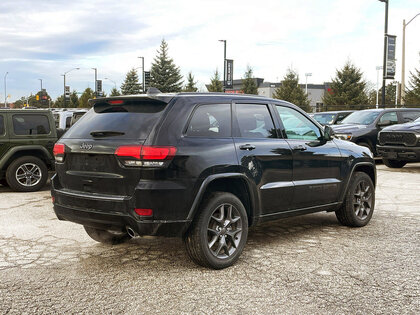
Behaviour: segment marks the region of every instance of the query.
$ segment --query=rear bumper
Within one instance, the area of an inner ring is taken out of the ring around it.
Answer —
[[[51,181],[51,193],[54,200],[54,210],[58,219],[106,230],[118,230],[125,231],[127,227],[132,228],[139,235],[166,236],[182,236],[190,225],[191,220],[156,220],[138,216],[133,210],[132,201],[130,197],[118,196],[110,196],[85,193],[81,194],[63,189],[56,189],[54,175]]]
[[[413,162],[420,161],[420,147],[392,146],[385,146],[377,145],[377,149],[378,155],[386,159]]]

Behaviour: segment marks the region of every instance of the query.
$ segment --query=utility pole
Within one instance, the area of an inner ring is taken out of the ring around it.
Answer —
[[[7,89],[6,78],[8,74],[8,72],[6,72],[6,74],[4,76],[4,86],[5,96],[4,107],[7,107]]]
[[[43,88],[42,82],[42,79],[37,79],[40,80],[41,92]]]
[[[386,56],[387,46],[388,18],[388,4],[389,0],[378,0],[385,3],[385,19],[384,38],[384,46],[383,65],[383,69],[382,88],[382,100],[381,105],[382,103],[382,108],[385,108],[385,96],[386,76]]]
[[[63,82],[64,80],[63,91],[63,106],[65,109],[66,105],[66,94],[65,96],[66,92],[66,74],[74,70],[78,70],[81,68],[74,68],[69,70],[63,74],[62,75],[64,79]]]
[[[306,95],[308,95],[308,91],[307,84],[308,76],[312,76],[312,73],[305,73],[306,80],[305,87],[305,91]]]
[[[145,91],[145,87],[144,72],[145,72],[144,69],[144,57],[137,57],[141,59],[142,59],[142,87],[143,93],[147,92]]]
[[[95,72],[95,95],[94,93],[96,99],[97,97],[97,68],[92,68]]]
[[[223,42],[224,44],[224,63],[223,80],[223,92],[225,92],[226,88],[226,40],[219,40],[219,42]]]
[[[418,16],[420,15],[420,13],[418,13],[407,23],[405,23],[405,18],[403,21],[403,32],[402,51],[402,59],[401,78],[401,101],[401,105],[403,105],[405,104],[404,100],[405,94],[405,30],[407,25],[411,22]]]
[[[377,76],[376,91],[376,109],[378,109],[378,105],[379,93],[379,70],[380,70],[384,67],[380,66],[377,66],[376,68],[377,72]]]

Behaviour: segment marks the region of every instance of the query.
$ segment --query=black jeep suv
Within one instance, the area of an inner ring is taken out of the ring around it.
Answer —
[[[82,224],[90,237],[99,242],[116,244],[138,235],[182,236],[190,257],[198,264],[218,269],[230,266],[238,259],[246,243],[248,228],[260,222],[320,211],[335,211],[339,222],[345,225],[358,227],[366,225],[370,220],[374,211],[376,171],[371,152],[365,148],[349,142],[331,138],[329,127],[323,128],[297,107],[284,101],[244,95],[184,93],[178,94],[153,94],[91,100],[93,108],[55,144],[56,174],[52,180],[52,197],[57,218]]]

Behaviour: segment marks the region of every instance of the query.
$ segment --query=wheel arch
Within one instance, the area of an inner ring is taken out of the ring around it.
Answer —
[[[14,147],[10,149],[0,161],[0,169],[5,171],[11,163],[18,158],[25,156],[33,156],[38,158],[42,160],[48,167],[52,167],[52,159],[51,155],[45,147],[41,146],[23,146],[19,147]]]
[[[188,220],[193,220],[198,212],[200,205],[209,193],[216,192],[226,192],[231,193],[240,199],[246,210],[248,217],[248,225],[250,226],[255,224],[259,215],[257,203],[257,197],[255,189],[253,189],[251,184],[245,175],[240,173],[227,173],[223,174],[218,174],[212,175],[205,179],[202,184],[190,210],[188,216]]]
[[[363,172],[367,174],[371,179],[375,187],[376,187],[376,181],[377,183],[376,174],[376,168],[374,164],[370,162],[359,162],[354,165],[347,179],[345,189],[342,190],[340,201],[343,201],[349,185],[350,181],[352,177],[355,172]]]

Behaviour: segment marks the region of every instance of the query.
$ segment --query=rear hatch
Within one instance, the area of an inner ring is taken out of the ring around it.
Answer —
[[[64,145],[65,152],[62,163],[56,162],[56,170],[60,186],[59,188],[74,191],[110,195],[131,196],[141,176],[141,168],[123,166],[114,153],[121,146],[141,146],[164,115],[168,102],[144,97],[119,100],[115,99],[109,99],[97,100],[92,109],[81,118],[78,123],[71,127],[59,142]]]

